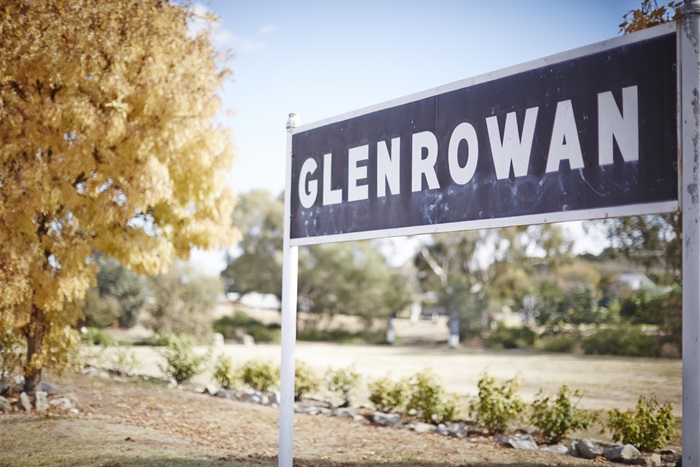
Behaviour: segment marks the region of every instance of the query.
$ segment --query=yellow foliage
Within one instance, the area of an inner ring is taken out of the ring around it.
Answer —
[[[230,71],[226,58],[214,49],[208,31],[194,35],[188,27],[189,9],[167,1],[115,0],[46,0],[1,2],[0,7],[0,267],[0,316],[0,329],[13,329],[28,336],[33,306],[45,312],[45,339],[55,348],[62,348],[57,342],[70,340],[63,330],[74,322],[80,311],[73,305],[95,280],[94,251],[101,252],[144,274],[165,271],[174,254],[185,258],[193,246],[208,248],[231,244],[234,235],[229,223],[233,199],[224,182],[232,160],[233,150],[226,130],[215,122],[221,102],[217,94]],[[50,349],[44,349],[32,361],[38,368],[50,360]]]

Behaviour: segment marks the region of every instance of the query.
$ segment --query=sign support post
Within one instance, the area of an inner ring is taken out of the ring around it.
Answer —
[[[279,438],[279,451],[278,466],[283,467],[291,467],[293,463],[294,394],[296,329],[297,307],[298,271],[298,246],[290,246],[290,208],[291,186],[287,183],[285,193],[283,256],[282,298],[281,323],[281,354],[280,377],[280,415]],[[291,180],[292,154],[292,131],[298,124],[298,117],[291,113],[286,125],[287,133],[287,180]]]
[[[700,181],[700,57],[698,48],[700,39],[700,0],[685,0],[678,31],[680,78],[680,117],[681,183],[683,263],[682,341],[683,351],[682,374],[682,446],[683,464],[688,465],[698,465],[700,461],[700,286]]]

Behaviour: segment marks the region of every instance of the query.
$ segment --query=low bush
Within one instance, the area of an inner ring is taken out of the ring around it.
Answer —
[[[499,324],[497,328],[491,332],[485,340],[484,345],[489,348],[503,348],[507,349],[524,348],[528,348],[533,346],[537,337],[536,333],[528,327],[509,327]]]
[[[110,294],[101,294],[97,287],[90,287],[87,291],[83,300],[83,311],[85,318],[85,325],[97,328],[105,328],[111,326],[118,321],[122,313],[121,307],[117,298]]]
[[[423,421],[429,423],[436,423],[447,422],[453,420],[456,414],[458,408],[456,398],[447,399],[444,389],[441,385],[439,378],[429,370],[424,370],[412,376],[408,381],[409,392],[406,409],[409,415],[414,415]]]
[[[639,398],[635,411],[629,410],[623,411],[615,409],[609,411],[609,418],[605,426],[611,433],[614,441],[633,445],[641,451],[652,452],[665,447],[675,432],[673,426],[675,420],[672,411],[673,407],[671,403],[660,404],[654,396],[648,398],[643,395]]]
[[[280,328],[279,324],[271,324],[267,325],[242,311],[239,310],[234,312],[232,316],[224,316],[214,321],[212,325],[214,332],[220,333],[227,339],[233,339],[240,338],[242,334],[248,334],[252,336],[256,342],[280,342]]]
[[[586,354],[597,355],[614,355],[640,357],[654,357],[659,356],[660,350],[659,340],[656,336],[648,335],[644,330],[643,326],[626,323],[612,326],[598,328],[590,335],[584,338],[581,343],[581,347]]]
[[[233,362],[230,356],[221,353],[217,358],[213,368],[213,379],[224,389],[231,389],[235,383],[236,379],[236,374]]]
[[[369,400],[377,410],[386,413],[401,412],[408,396],[408,381],[404,379],[393,381],[388,377],[384,377],[369,384],[370,395]]]
[[[126,346],[116,345],[112,350],[108,364],[112,372],[120,376],[123,376],[132,374],[139,362],[133,351]]]
[[[82,344],[91,345],[99,345],[104,347],[111,346],[115,344],[115,339],[109,334],[100,329],[93,327],[86,328],[82,328],[80,334],[80,339]]]
[[[295,369],[295,400],[300,401],[304,395],[318,391],[321,385],[321,380],[314,370],[306,364],[302,362],[296,362]]]
[[[248,329],[248,333],[252,336],[255,342],[262,343],[260,342],[269,343],[279,343],[281,338],[281,330],[279,325],[273,324],[272,325],[253,327]]]
[[[251,360],[242,365],[240,369],[240,380],[254,390],[262,392],[268,392],[278,383],[280,376],[280,369],[269,362],[260,360]]]
[[[346,367],[348,368],[329,369],[326,374],[326,381],[328,390],[335,393],[339,393],[342,397],[344,401],[342,406],[347,407],[351,406],[351,393],[358,388],[361,380],[361,375],[356,371],[354,367]]]
[[[554,399],[539,393],[532,405],[531,422],[540,432],[545,442],[554,444],[559,442],[568,434],[574,431],[588,429],[597,419],[597,413],[576,408],[583,395],[580,391],[570,389],[567,385],[563,385]],[[577,399],[574,403],[572,397]]]
[[[298,330],[297,337],[298,341],[321,342],[331,342],[339,344],[360,345],[366,344],[369,345],[377,345],[386,343],[386,331],[379,330],[375,331],[367,331],[353,332],[343,329],[332,329],[328,330],[324,329],[308,328]]]
[[[516,378],[510,379],[499,385],[494,378],[485,373],[478,382],[478,397],[470,402],[469,411],[478,423],[482,425],[491,433],[501,433],[507,430],[514,422],[518,420],[525,409],[526,405],[522,399],[516,394],[520,387],[520,381]]]
[[[177,384],[187,381],[204,370],[206,361],[208,360],[209,355],[197,355],[194,351],[195,340],[192,336],[184,334],[167,334],[159,339],[159,343],[165,347],[161,350],[161,354],[165,360],[165,364],[159,364],[160,369],[166,377],[173,378]]]
[[[537,342],[537,348],[546,352],[569,353],[575,350],[578,344],[579,339],[575,335],[571,334],[560,333],[560,334],[545,335],[540,337]]]

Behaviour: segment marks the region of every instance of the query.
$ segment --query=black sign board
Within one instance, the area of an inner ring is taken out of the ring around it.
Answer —
[[[292,151],[290,207],[290,237],[295,244],[316,243],[327,237],[333,240],[364,238],[660,212],[675,210],[678,205],[676,35],[673,29],[665,28],[660,32],[638,34],[524,65],[503,76],[483,76],[406,98],[395,105],[383,105],[316,125],[301,126],[292,132]]]

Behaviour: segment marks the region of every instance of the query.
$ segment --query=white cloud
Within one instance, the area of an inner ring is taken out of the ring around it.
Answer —
[[[265,42],[246,37],[241,37],[231,34],[229,38],[231,43],[225,45],[231,45],[235,51],[251,52],[265,48]]]
[[[195,36],[211,28],[213,44],[218,47],[231,47],[236,51],[251,52],[265,48],[265,42],[247,37],[238,36],[234,34],[229,30],[222,26],[221,22],[213,22],[207,19],[207,16],[213,14],[206,6],[200,3],[194,3],[192,9],[195,16],[189,20],[189,25],[190,33]],[[261,31],[271,32],[274,31],[274,26],[264,26]]]
[[[268,34],[273,33],[277,31],[277,27],[272,24],[268,24],[261,27],[258,32],[261,34]]]

